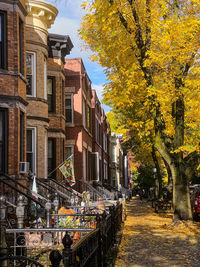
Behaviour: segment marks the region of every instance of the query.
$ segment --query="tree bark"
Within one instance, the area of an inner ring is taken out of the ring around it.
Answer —
[[[156,198],[161,199],[163,197],[162,184],[162,178],[160,170],[160,168],[157,156],[156,155],[155,147],[153,144],[152,149],[152,156],[156,170],[155,175],[155,187],[159,187],[157,188],[156,189]]]
[[[167,194],[167,198],[168,200],[172,200],[173,198],[173,183],[172,174],[169,166],[165,160],[166,159],[162,158],[165,165],[166,171],[167,169],[168,179]]]

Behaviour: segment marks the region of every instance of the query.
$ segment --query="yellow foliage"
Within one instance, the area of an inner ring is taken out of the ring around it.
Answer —
[[[194,151],[198,148],[200,133],[199,125],[200,121],[200,52],[199,54],[200,43],[199,39],[200,33],[200,22],[199,18],[200,6],[200,0],[187,0],[180,1],[176,6],[174,1],[156,0],[151,1],[141,0],[134,0],[131,6],[129,0],[95,0],[90,2],[89,10],[83,20],[80,32],[82,38],[89,47],[94,53],[93,59],[96,60],[105,68],[108,81],[104,91],[104,101],[116,110],[121,112],[126,120],[126,125],[123,127],[130,131],[138,130],[140,137],[144,140],[148,137],[152,139],[154,135],[154,118],[157,107],[159,106],[166,129],[165,133],[170,139],[174,138],[175,132],[175,119],[173,116],[173,105],[180,96],[184,96],[185,114],[185,144],[173,152],[183,151],[187,153]],[[182,81],[177,88],[176,81]],[[86,8],[86,1],[83,7]]]

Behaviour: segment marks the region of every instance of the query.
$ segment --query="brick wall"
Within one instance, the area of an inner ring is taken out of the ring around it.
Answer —
[[[13,175],[19,175],[20,149],[20,110],[24,113],[26,112],[26,86],[24,77],[24,73],[19,73],[20,69],[19,46],[19,17],[23,21],[25,21],[24,9],[17,8],[17,2],[9,3],[6,1],[2,1],[0,9],[7,12],[7,19],[6,17],[7,25],[6,29],[7,33],[7,67],[4,69],[0,69],[0,95],[4,97],[0,97],[0,108],[7,108],[8,120],[7,147],[8,147],[7,155],[4,156],[8,158],[7,166],[7,170],[8,174]],[[25,51],[25,43],[23,39],[22,42],[23,56]],[[26,134],[24,131],[24,155],[26,148],[25,140]],[[23,37],[26,31],[22,30],[23,34],[22,35]],[[23,57],[24,63],[25,65],[25,57]],[[26,123],[26,116],[24,116],[25,121]],[[25,1],[22,1],[23,6]],[[25,156],[24,160],[27,158]]]
[[[87,104],[91,104],[91,88],[89,83],[87,91],[85,85],[87,74],[84,67],[83,63],[81,59],[67,59],[65,64],[66,82],[65,84],[66,88],[65,93],[70,93],[70,89],[67,88],[74,88],[73,94],[74,106],[74,125],[70,126],[66,125],[66,140],[75,140],[74,153],[74,166],[76,179],[83,179],[83,149],[87,150],[86,151],[86,180],[88,180],[88,151],[92,151],[92,136],[90,132],[83,125],[83,114],[82,107],[83,109],[82,103],[84,96]]]

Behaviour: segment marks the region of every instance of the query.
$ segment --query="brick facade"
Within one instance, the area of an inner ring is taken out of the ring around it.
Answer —
[[[25,5],[24,1],[9,1],[1,1],[0,10],[3,22],[5,20],[4,29],[1,29],[1,35],[4,31],[4,36],[0,36],[4,44],[4,51],[1,51],[1,58],[4,57],[4,62],[0,69],[0,110],[1,116],[5,116],[6,121],[3,122],[2,127],[4,140],[1,140],[3,148],[0,157],[2,171],[12,175],[19,176],[19,164],[20,160],[26,161],[26,154],[25,156],[26,146],[25,142],[26,134],[23,125],[25,125],[27,104],[25,91],[26,85],[24,65],[25,65],[25,56],[24,25],[26,14]],[[20,116],[23,112],[23,122],[21,121],[22,140],[23,146],[20,148]],[[21,159],[19,158],[21,153]],[[1,25],[3,28],[3,23]],[[2,164],[2,159],[4,160]]]
[[[76,180],[83,180],[88,181],[89,170],[88,165],[88,158],[89,152],[92,152],[92,131],[91,108],[91,83],[83,64],[82,59],[66,59],[65,66],[66,79],[65,88],[65,97],[72,95],[73,108],[73,112],[71,124],[66,122],[66,146],[73,146],[74,156],[74,167]],[[77,188],[79,191],[81,187],[81,183],[77,183]]]

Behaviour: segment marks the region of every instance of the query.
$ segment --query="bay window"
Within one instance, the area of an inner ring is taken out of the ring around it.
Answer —
[[[31,52],[27,52],[26,57],[26,77],[28,81],[28,83],[26,89],[26,94],[29,96],[36,96],[36,54]]]

